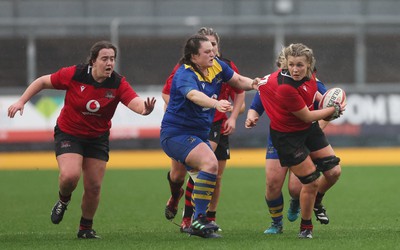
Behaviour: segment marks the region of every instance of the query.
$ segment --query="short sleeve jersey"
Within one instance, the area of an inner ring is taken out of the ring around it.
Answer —
[[[91,68],[86,64],[82,64],[63,68],[51,75],[51,83],[55,89],[59,89],[66,90],[64,105],[57,120],[57,124],[63,132],[79,137],[86,138],[94,138],[99,136],[110,130],[111,126],[111,120],[120,101],[127,106],[131,101],[138,96],[129,84],[124,77],[115,72],[112,73],[111,77],[100,83],[96,82],[93,78],[91,72]]]
[[[207,139],[208,135],[214,115],[216,109],[206,108],[202,107],[189,100],[186,96],[190,91],[195,90],[202,92],[210,98],[218,99],[221,91],[222,84],[230,80],[233,76],[234,72],[227,64],[216,58],[213,62],[213,66],[208,69],[208,76],[204,78],[189,65],[184,64],[180,66],[173,77],[170,93],[170,100],[163,118],[161,128],[161,137],[166,136],[188,134],[198,135],[199,137]]]
[[[296,117],[293,113],[300,110],[305,107],[309,108],[310,110],[314,110],[314,103],[317,90],[317,84],[314,77],[311,79],[305,78],[299,81],[293,80],[287,71],[278,70],[262,79],[259,88],[260,97],[264,108],[270,120],[270,125],[272,129],[282,132],[294,132],[304,130],[311,126],[311,123],[307,123]]]
[[[263,114],[264,110],[260,97],[259,92],[256,92],[254,96],[253,100],[250,106],[250,109],[255,110],[259,115],[260,116]],[[318,92],[319,92],[323,95],[327,90],[326,87],[323,82],[321,82],[318,78],[317,80]],[[318,103],[316,100],[314,103],[314,110],[318,109]]]
[[[244,92],[243,90],[233,87],[228,84],[222,84],[221,91],[218,97],[218,100],[228,100],[230,99],[234,101],[235,95],[235,94],[239,94]],[[172,80],[176,72],[179,68],[181,64],[177,64],[174,68],[164,84],[162,91],[162,93],[169,95],[171,90]],[[224,124],[228,117],[227,117],[226,113],[219,112],[218,110],[215,110],[215,113],[213,121],[214,122],[222,120],[223,122],[221,128],[221,132],[222,132],[224,125]],[[231,61],[225,58],[220,57],[219,59],[223,61],[237,73],[239,73],[239,71],[236,65]]]

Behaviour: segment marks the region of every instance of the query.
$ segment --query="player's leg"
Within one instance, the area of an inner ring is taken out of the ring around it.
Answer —
[[[264,231],[265,234],[275,234],[282,233],[283,227],[283,213],[284,201],[282,193],[282,189],[284,182],[287,170],[287,168],[282,168],[280,164],[278,159],[272,158],[268,158],[265,165],[266,185],[266,189],[265,198],[272,221],[271,226]]]
[[[51,213],[51,221],[55,224],[59,224],[62,220],[65,212],[70,202],[72,194],[76,187],[80,178],[82,166],[83,156],[79,154],[71,153],[68,153],[57,156],[57,160],[59,168],[59,191],[58,193],[59,199],[54,206]]]
[[[99,204],[100,198],[101,187],[106,167],[106,161],[98,159],[85,157],[83,164],[83,183],[84,191],[82,199],[82,206],[81,204],[82,213],[78,235],[78,238],[92,239],[93,238],[99,238],[96,233],[92,228],[93,224],[93,219]]]
[[[192,231],[191,234],[207,238],[212,237],[218,237],[220,236],[213,233],[220,228],[214,223],[209,222],[206,217],[206,212],[215,189],[218,167],[218,162],[214,154],[209,145],[203,142],[194,147],[187,156],[184,162],[198,171],[197,177],[194,181],[193,195],[194,209],[195,211],[191,227]]]
[[[215,221],[216,219],[216,213],[220,195],[221,193],[221,186],[222,176],[226,166],[226,160],[219,160],[218,163],[218,172],[216,181],[216,185],[213,196],[210,202],[210,205],[207,212],[207,219],[211,221]]]
[[[298,217],[300,213],[300,201],[299,201],[302,185],[299,179],[290,171],[289,172],[288,188],[291,199],[290,197],[290,202],[287,214],[287,217],[289,221],[294,222]]]
[[[186,174],[186,170],[184,165],[172,159],[171,162],[171,168],[169,172],[167,174],[167,179],[169,183],[169,184],[171,195],[167,202],[165,209],[165,217],[169,220],[170,220],[174,219],[177,213],[178,209],[179,202],[184,193],[184,191],[182,187],[183,185]]]
[[[77,236],[78,238],[87,239],[95,239],[100,238],[93,229],[93,220],[99,204],[100,198],[101,187],[105,172],[107,163],[109,159],[109,135],[106,134],[98,138],[86,141],[83,148],[84,148],[82,171],[83,175],[83,186],[84,190],[81,205],[82,213],[79,230]]]
[[[282,167],[289,167],[292,172],[298,177],[303,186],[300,193],[301,220],[299,238],[303,238],[308,239],[312,238],[313,225],[311,217],[312,217],[314,201],[318,188],[318,179],[320,175],[315,166],[310,156],[310,151],[307,144],[312,133],[319,128],[312,125],[309,129],[300,133],[282,133],[270,128],[270,132],[273,144],[276,148],[279,154],[280,162]]]
[[[203,237],[213,237],[214,230],[218,230],[218,226],[210,224],[206,217],[206,211],[215,188],[215,185],[218,168],[218,162],[208,142],[194,135],[179,135],[177,136],[167,138],[161,141],[162,148],[168,156],[180,162],[184,163],[188,171],[195,170],[198,172],[196,180],[194,179],[193,197],[195,209],[194,220],[191,226],[191,234]]]
[[[264,231],[265,234],[275,234],[282,233],[283,227],[283,213],[284,201],[282,193],[282,189],[286,174],[288,168],[282,168],[280,164],[279,159],[278,153],[276,149],[273,145],[270,136],[268,138],[267,147],[265,167],[266,185],[265,199],[268,207],[268,210],[272,220],[271,226]]]
[[[323,204],[322,205],[322,200],[325,194],[338,180],[341,174],[341,168],[339,164],[340,160],[335,154],[331,146],[329,145],[321,149],[313,152],[312,151],[311,156],[317,167],[317,169],[323,173],[323,175],[320,179],[320,182],[318,192],[316,196],[314,207],[314,213],[318,221],[322,224],[329,224],[329,219],[326,210]]]
[[[316,169],[309,155],[304,161],[297,165],[290,167],[290,169],[300,180],[303,185],[300,194],[301,220],[299,238],[312,238],[313,225],[312,224],[312,218],[311,220],[314,204],[315,198],[318,188],[318,178],[320,174]]]
[[[54,134],[55,146],[55,151],[59,169],[59,191],[58,193],[59,199],[53,207],[51,214],[51,220],[53,224],[58,224],[62,221],[64,214],[71,199],[72,192],[74,191],[77,185],[80,178],[83,160],[83,149],[81,143],[78,138],[67,134],[63,132],[56,125]]]
[[[214,141],[210,141],[210,144],[213,150],[218,161],[218,171],[215,190],[207,213],[207,218],[211,221],[216,221],[216,213],[219,200],[221,192],[222,183],[222,179],[225,168],[226,168],[227,160],[230,159],[229,136],[221,134],[217,143]]]
[[[336,183],[339,178],[341,173],[341,169],[339,164],[340,160],[335,154],[332,148],[328,142],[326,136],[320,128],[318,123],[314,123],[314,129],[310,135],[308,140],[307,145],[311,152],[310,155],[316,166],[318,171],[324,173],[320,180],[320,186],[317,193],[316,198],[314,210],[315,215],[319,221],[323,224],[328,224],[329,220],[325,208],[322,204],[322,199],[327,191]]]
[[[194,208],[192,204],[192,195],[194,186],[194,182],[192,177],[190,176],[187,181],[187,183],[185,193],[185,205],[182,219],[180,231],[182,232],[189,233],[189,231],[192,221],[193,214],[194,212]]]

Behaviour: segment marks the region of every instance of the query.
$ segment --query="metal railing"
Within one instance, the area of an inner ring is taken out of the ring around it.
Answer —
[[[326,34],[345,35],[352,35],[355,39],[354,74],[355,84],[354,88],[364,88],[366,83],[366,35],[395,34],[400,34],[400,18],[392,16],[358,16],[243,16],[205,17],[193,16],[171,17],[141,17],[107,18],[0,18],[0,38],[23,37],[27,39],[27,78],[30,83],[36,76],[36,48],[35,39],[45,37],[56,37],[79,36],[85,37],[102,36],[109,36],[111,41],[118,46],[120,37],[124,36],[147,37],[167,37],[190,34],[200,26],[211,26],[216,28],[220,34],[240,36],[267,35],[274,37],[274,52],[279,51],[287,35],[303,34],[318,35]]]

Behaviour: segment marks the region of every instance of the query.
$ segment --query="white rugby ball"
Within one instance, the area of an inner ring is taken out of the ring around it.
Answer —
[[[330,88],[332,89],[328,89],[326,93],[323,96],[319,103],[319,109],[321,109],[333,106],[334,101],[335,102],[339,102],[341,105],[342,106],[346,104],[346,94],[343,89],[339,88]]]

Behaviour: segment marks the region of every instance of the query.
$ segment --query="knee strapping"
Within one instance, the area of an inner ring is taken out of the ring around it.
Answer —
[[[301,183],[304,184],[308,184],[314,181],[319,178],[320,174],[320,173],[317,169],[316,171],[306,176],[299,177],[298,175],[298,177]]]
[[[333,168],[339,164],[340,160],[341,159],[337,157],[333,155],[334,156],[330,156],[322,158],[316,159],[315,158],[314,163],[316,166],[317,170],[324,172],[329,170]]]

